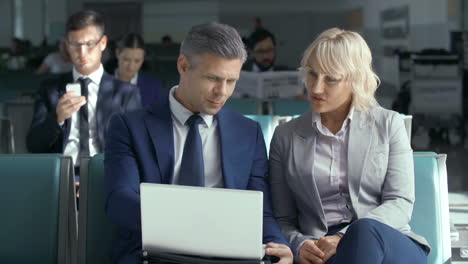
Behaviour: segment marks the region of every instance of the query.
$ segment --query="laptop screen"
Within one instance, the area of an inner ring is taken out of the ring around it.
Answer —
[[[215,257],[249,259],[262,259],[263,255],[262,238],[263,210],[263,193],[258,191],[237,190],[216,188],[195,187],[161,184],[144,183],[140,184],[141,206],[142,236],[143,249],[151,254],[159,252],[201,256],[206,257]]]

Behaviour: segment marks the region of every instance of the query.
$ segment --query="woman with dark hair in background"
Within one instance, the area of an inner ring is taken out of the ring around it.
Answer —
[[[117,79],[139,86],[143,106],[151,105],[159,100],[162,96],[162,87],[160,81],[147,76],[139,72],[144,61],[145,53],[145,47],[143,39],[140,35],[133,33],[129,33],[122,38],[117,44],[116,55],[118,62],[118,66],[115,70],[115,75]]]

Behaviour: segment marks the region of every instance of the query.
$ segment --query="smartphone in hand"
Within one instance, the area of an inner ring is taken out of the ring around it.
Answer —
[[[73,91],[76,95],[77,96],[81,96],[81,85],[78,83],[68,83],[66,86],[66,91],[67,93],[71,91]]]

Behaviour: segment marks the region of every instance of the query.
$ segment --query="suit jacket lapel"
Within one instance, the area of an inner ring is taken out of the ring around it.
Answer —
[[[216,119],[218,123],[219,141],[220,141],[221,163],[225,188],[236,189],[237,184],[236,181],[236,175],[232,175],[236,170],[236,164],[232,163],[240,158],[236,149],[238,145],[237,139],[241,136],[235,126],[230,126],[230,122],[227,120],[227,115],[222,108],[221,111],[216,115]]]
[[[373,139],[374,133],[371,132],[375,129],[374,118],[371,112],[363,112],[355,110],[353,119],[350,123],[350,127],[348,149],[348,183],[351,202],[355,211],[359,211],[358,205],[359,191],[365,162],[368,158],[369,148]]]
[[[141,100],[143,106],[151,105],[153,103],[152,100],[153,99],[152,92],[152,91],[157,88],[150,86],[150,89],[147,89],[149,84],[147,83],[147,79],[145,75],[141,74],[141,72],[139,72],[138,75],[137,86],[140,94]]]
[[[112,113],[113,105],[114,82],[114,78],[105,72],[104,72],[102,76],[98,93],[97,101],[96,106],[96,130],[98,134],[100,152],[104,149],[103,147],[105,130],[106,128],[106,124],[104,124],[104,117],[109,115]]]
[[[298,188],[305,188],[299,192],[305,195],[305,199],[315,203],[314,208],[317,208],[320,212],[320,218],[323,225],[322,228],[326,230],[326,224],[325,215],[322,206],[319,193],[313,172],[314,160],[316,145],[317,132],[312,125],[312,114],[310,111],[299,118],[296,128],[296,133],[294,136],[292,150],[294,171],[296,172],[296,177],[299,177],[298,182],[299,180]]]
[[[73,83],[73,76],[71,72],[63,75],[62,81],[60,81],[58,89],[58,101],[66,92],[66,85],[69,83]],[[64,133],[62,145],[62,152],[66,151],[65,150],[65,147],[69,137],[71,129],[71,118],[69,118],[64,121]]]
[[[149,111],[150,115],[145,116],[145,123],[153,144],[157,157],[158,165],[162,183],[171,184],[173,179],[174,169],[174,144],[172,119],[168,97],[163,103],[153,105]]]

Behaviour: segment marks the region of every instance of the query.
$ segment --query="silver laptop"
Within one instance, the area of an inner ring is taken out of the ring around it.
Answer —
[[[161,184],[140,183],[141,207],[142,237],[143,249],[151,255],[159,252],[192,255],[207,257],[215,257],[260,260],[264,255],[264,248],[262,244],[263,206],[263,193],[259,191],[252,191],[196,187]]]

